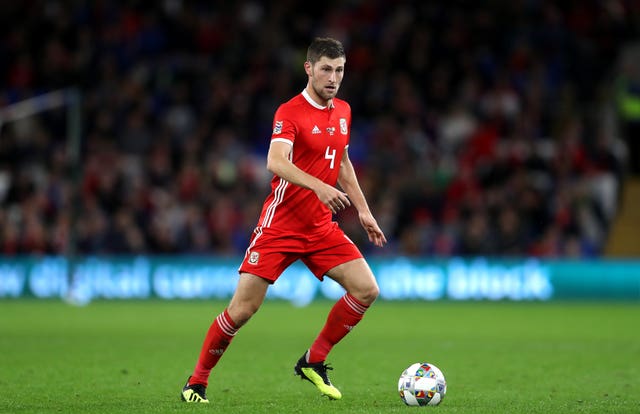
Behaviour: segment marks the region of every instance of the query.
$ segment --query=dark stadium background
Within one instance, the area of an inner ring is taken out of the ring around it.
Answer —
[[[622,59],[638,37],[638,3],[633,1],[339,2],[311,5],[305,2],[215,2],[169,0],[156,2],[128,1],[40,1],[4,2],[0,7],[0,105],[5,107],[38,94],[76,86],[82,94],[82,139],[79,186],[73,186],[74,168],[68,157],[66,114],[62,109],[48,111],[2,126],[0,133],[0,248],[3,255],[65,253],[74,227],[78,254],[242,254],[268,188],[264,165],[274,109],[305,87],[303,64],[306,45],[313,36],[330,35],[344,41],[349,59],[340,96],[351,103],[354,113],[351,153],[372,208],[391,242],[384,250],[373,249],[366,241],[352,209],[337,217],[367,255],[466,256],[600,257],[606,253],[629,175],[625,137],[616,100],[623,80],[638,76],[638,58]]]

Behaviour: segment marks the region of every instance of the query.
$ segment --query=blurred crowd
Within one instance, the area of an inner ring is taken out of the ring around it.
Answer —
[[[444,2],[385,0],[314,3],[292,1],[83,1],[27,0],[0,4],[0,108],[49,91],[76,85],[82,92],[82,156],[79,171],[70,162],[65,109],[53,110],[0,126],[0,253],[7,255],[27,253],[64,253],[72,242],[81,254],[243,254],[270,186],[265,161],[275,108],[305,88],[303,65],[307,45],[314,36],[333,36],[343,41],[347,52],[346,73],[339,96],[350,102],[354,113],[350,154],[373,212],[391,243],[384,249],[371,248],[352,208],[335,217],[366,254],[425,256],[491,256],[586,257],[601,255],[615,213],[626,165],[608,105],[613,66],[623,45],[638,34],[639,4],[632,0]]]

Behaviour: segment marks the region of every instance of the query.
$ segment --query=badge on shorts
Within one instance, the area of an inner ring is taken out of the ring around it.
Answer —
[[[249,264],[255,265],[258,263],[259,257],[259,252],[252,251],[250,254],[248,261]]]

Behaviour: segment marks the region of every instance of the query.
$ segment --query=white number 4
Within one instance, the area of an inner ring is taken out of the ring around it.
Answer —
[[[330,165],[330,169],[333,169],[334,167],[335,160],[336,154],[336,149],[333,149],[331,153],[330,152],[330,148],[331,147],[327,146],[325,154],[325,159],[329,159],[331,160]]]

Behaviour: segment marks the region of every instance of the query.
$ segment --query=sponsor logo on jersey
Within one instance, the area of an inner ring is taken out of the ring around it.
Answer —
[[[252,251],[250,254],[248,261],[249,264],[255,265],[258,263],[259,259],[259,252]]]
[[[224,349],[209,349],[209,353],[213,355],[221,356],[224,352]]]
[[[326,129],[329,134],[329,135],[333,136],[335,132],[335,127],[329,127]]]
[[[273,135],[277,135],[281,133],[282,131],[283,121],[276,121],[275,124],[273,131]]]
[[[321,132],[317,125],[315,125],[312,131],[312,134],[321,134]]]
[[[340,126],[340,130],[341,134],[346,135],[348,132],[347,124],[347,120],[344,118],[340,118],[339,121]]]

